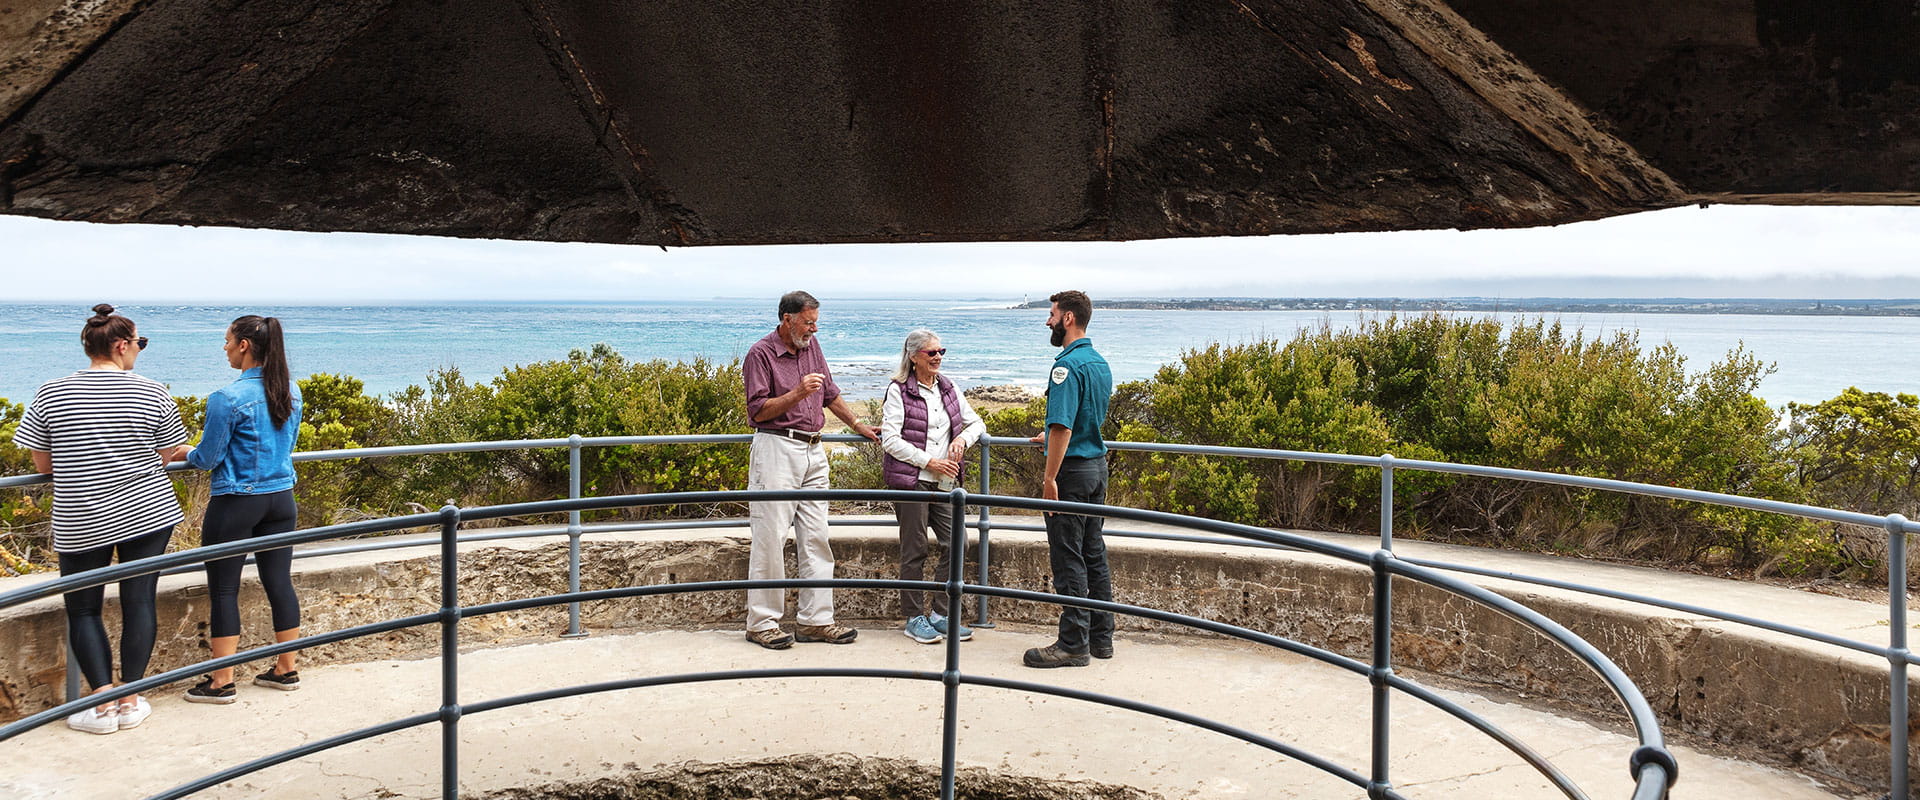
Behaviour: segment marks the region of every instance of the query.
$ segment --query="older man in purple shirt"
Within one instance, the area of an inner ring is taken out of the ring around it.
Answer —
[[[748,416],[756,432],[751,443],[749,489],[825,489],[829,487],[829,463],[820,439],[827,409],[861,435],[878,442],[878,431],[858,420],[839,393],[815,336],[819,302],[806,291],[793,291],[780,298],[777,329],[750,347],[742,362]],[[787,528],[794,528],[799,578],[832,579],[834,561],[827,534],[827,504],[823,500],[756,502],[750,504],[751,547],[748,579],[785,579],[783,551]],[[835,623],[831,588],[799,589],[797,627],[793,636],[781,629],[786,593],[781,589],[755,589],[747,592],[747,639],[767,649],[786,649],[795,641],[843,644],[854,641],[858,631]]]

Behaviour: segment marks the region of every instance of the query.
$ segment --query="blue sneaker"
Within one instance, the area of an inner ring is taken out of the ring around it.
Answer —
[[[930,622],[926,616],[916,616],[906,622],[903,631],[904,635],[919,643],[926,644],[936,643],[944,639],[944,634],[936,628],[935,624]]]
[[[931,626],[943,636],[949,634],[949,619],[945,617],[933,616]],[[973,634],[972,630],[963,624],[954,623],[957,630],[953,635],[960,641],[969,641]]]

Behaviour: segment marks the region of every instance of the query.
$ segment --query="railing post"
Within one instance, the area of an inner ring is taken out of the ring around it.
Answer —
[[[1380,457],[1381,483],[1380,520],[1379,524],[1381,541],[1380,548],[1391,552],[1393,541],[1394,498],[1394,456],[1388,452]]]
[[[568,592],[575,593],[581,592],[581,512],[576,508],[568,512]],[[581,449],[582,437],[576,434],[569,436],[569,499],[576,500],[581,499]],[[579,638],[587,636],[580,625],[581,607],[578,601],[568,603],[568,628],[561,638]]]
[[[1907,586],[1908,581],[1906,520],[1901,514],[1890,514],[1887,518],[1889,574],[1890,743],[1890,799],[1903,800],[1911,798],[1908,762],[1909,752],[1909,717],[1910,699],[1908,691]]]
[[[461,613],[458,592],[458,555],[457,542],[461,510],[449,504],[441,509],[441,607],[439,613],[441,629],[441,656],[442,702],[439,713],[442,730],[442,780],[444,800],[458,800],[459,771],[458,760],[458,723],[461,713],[458,697],[458,627]]]
[[[957,635],[960,624],[963,595],[964,571],[964,558],[966,547],[965,521],[966,493],[964,487],[956,487],[950,494],[950,543],[947,554],[946,591],[949,609],[949,630],[946,639],[945,668],[943,672],[944,700],[942,751],[941,800],[954,800],[956,793],[957,703],[959,681],[960,640]]]
[[[1381,549],[1372,554],[1374,608],[1373,619],[1373,657],[1369,677],[1373,689],[1371,769],[1368,797],[1372,800],[1384,800],[1391,793],[1390,768],[1390,687],[1388,681],[1392,674],[1391,643],[1391,576],[1386,566],[1393,555],[1389,550]]]
[[[978,525],[979,533],[977,559],[978,583],[984,585],[990,583],[988,574],[990,558],[989,540],[991,526],[989,505],[983,504],[978,507],[979,516]],[[981,440],[981,454],[980,465],[982,494],[991,494],[991,444],[984,435]],[[988,617],[988,597],[981,595],[976,598],[977,612],[974,627],[986,629],[995,627]],[[955,619],[961,617],[961,607],[955,606],[949,609]]]
[[[1386,797],[1391,788],[1390,775],[1390,689],[1387,680],[1392,674],[1391,645],[1391,577],[1385,568],[1387,560],[1392,558],[1394,500],[1393,496],[1394,456],[1388,452],[1380,457],[1381,485],[1380,518],[1380,549],[1373,554],[1372,565],[1374,572],[1374,621],[1373,664],[1369,674],[1373,696],[1372,764],[1368,796],[1376,800]]]

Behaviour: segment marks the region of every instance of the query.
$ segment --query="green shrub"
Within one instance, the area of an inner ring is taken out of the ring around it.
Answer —
[[[573,350],[566,360],[542,362],[506,369],[489,384],[468,383],[456,369],[431,375],[428,388],[411,387],[393,400],[398,424],[409,440],[417,442],[473,441],[608,436],[746,432],[743,386],[738,363],[628,362],[609,346],[597,344],[589,351]],[[558,447],[420,458],[401,488],[406,501],[430,506],[450,500],[486,504],[566,497],[568,490],[568,450]],[[685,444],[582,448],[582,490],[587,496],[743,488],[748,454],[744,446]],[[639,516],[673,515],[675,508],[636,509]]]
[[[51,487],[39,486],[20,489],[0,490],[0,573],[21,574],[35,571],[52,562],[50,517],[51,509]],[[13,445],[12,440],[25,411],[25,406],[0,397],[0,475],[17,475],[35,473],[29,451]]]

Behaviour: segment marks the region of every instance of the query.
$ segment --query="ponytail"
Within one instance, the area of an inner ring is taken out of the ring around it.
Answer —
[[[284,350],[284,343],[280,322],[277,318],[248,315],[234,320],[229,329],[235,339],[248,341],[251,352],[262,368],[261,378],[270,418],[276,427],[284,425],[292,413],[292,397],[290,373]]]

